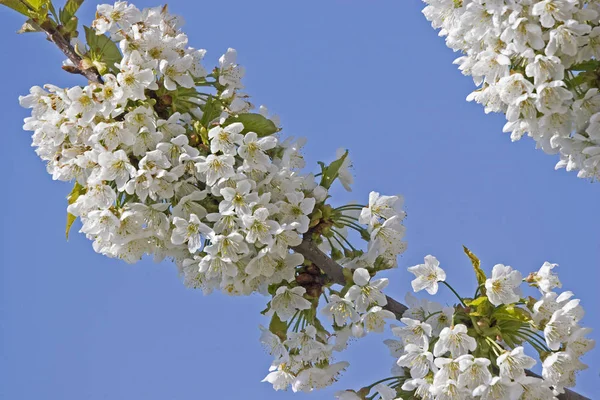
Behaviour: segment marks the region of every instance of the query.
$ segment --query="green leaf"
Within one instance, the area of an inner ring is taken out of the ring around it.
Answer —
[[[77,182],[76,182],[71,192],[67,197],[68,203],[70,205],[74,203],[82,194],[85,194],[86,188]],[[75,221],[77,217],[69,213],[67,213],[66,231],[65,232],[67,241],[68,239],[70,230],[72,225]]]
[[[22,14],[22,15],[29,16],[29,14],[30,8],[23,2],[19,0],[0,0],[0,5],[3,5],[16,11]]]
[[[201,108],[203,112],[202,117],[200,121],[201,124],[208,129],[210,123],[221,115],[223,108],[221,102],[215,99],[211,95],[207,100],[205,104]]]
[[[67,0],[65,6],[60,11],[60,19],[63,24],[66,24],[76,13],[82,4],[83,4],[84,0]]]
[[[570,70],[575,71],[594,71],[600,68],[600,61],[596,60],[588,60],[571,66]]]
[[[338,159],[332,162],[329,166],[325,166],[325,163],[319,162],[320,167],[321,165],[322,172],[320,185],[327,189],[329,189],[337,177],[340,169],[348,155],[348,150]]]
[[[269,330],[274,334],[278,336],[282,341],[286,339],[287,337],[287,323],[283,321],[280,320],[280,319],[276,313],[274,313],[270,322],[269,326]]]
[[[517,321],[523,323],[528,323],[532,318],[530,313],[525,309],[512,305],[502,305],[496,309],[492,315],[496,320],[501,321]]]
[[[117,45],[106,35],[97,35],[94,30],[86,26],[84,26],[85,33],[87,44],[89,48],[89,57],[94,61],[98,61],[104,63],[107,69],[111,71],[115,71],[114,63],[118,63],[121,61],[122,57],[121,53]],[[103,70],[98,72],[103,73]]]
[[[32,32],[41,32],[43,31],[40,26],[31,19],[28,19],[17,32],[17,34],[27,33]]]
[[[474,255],[467,247],[463,245],[463,249],[465,253],[469,258],[473,266],[478,284],[480,288],[481,293],[485,295],[486,291],[484,286],[487,279],[485,272],[481,269],[480,265],[480,261],[477,256]]]
[[[481,296],[473,300],[465,302],[470,307],[476,309],[468,314],[472,316],[486,317],[490,315],[494,309],[494,306],[491,304],[486,296]]]
[[[243,113],[226,119],[224,126],[226,126],[236,122],[241,122],[244,126],[244,130],[240,133],[245,134],[249,132],[255,132],[260,137],[268,136],[275,133],[279,130],[275,124],[269,119],[259,114],[253,113]]]
[[[75,15],[79,8],[82,4],[84,0],[68,0],[64,8],[60,9],[59,14],[59,19],[61,23],[67,32],[73,32],[77,30],[78,19]]]

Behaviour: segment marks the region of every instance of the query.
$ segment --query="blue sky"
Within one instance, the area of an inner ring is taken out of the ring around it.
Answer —
[[[489,271],[495,263],[505,263],[526,272],[537,270],[545,260],[558,263],[564,290],[573,290],[588,312],[584,323],[599,331],[600,238],[598,234],[600,186],[577,178],[572,172],[554,171],[555,157],[542,154],[527,137],[515,145],[501,130],[504,122],[502,115],[485,115],[481,107],[464,101],[474,85],[451,64],[455,57],[421,15],[422,3],[415,0],[311,0],[300,2],[231,0],[226,3],[174,0],[169,3],[170,11],[184,15],[191,46],[208,49],[207,66],[212,66],[228,47],[235,47],[247,72],[246,85],[256,104],[264,104],[281,116],[285,134],[309,137],[305,153],[310,167],[320,160],[331,161],[338,146],[350,149],[356,180],[352,194],[335,188],[336,201],[365,200],[371,190],[406,196],[408,250],[399,260],[400,268],[391,273],[388,294],[401,299],[410,288],[411,275],[405,271],[428,254],[436,254],[450,281],[461,292],[472,293],[475,281],[461,245],[469,246]],[[14,400],[45,399],[76,400],[174,400],[219,398],[284,399],[294,396],[292,392],[275,392],[262,380],[271,359],[260,347],[258,325],[269,322],[259,314],[267,300],[261,297],[231,298],[218,294],[207,296],[183,287],[173,265],[145,260],[133,266],[95,254],[89,242],[74,229],[69,243],[64,238],[65,210],[69,185],[52,181],[30,146],[30,136],[20,128],[27,111],[19,107],[17,98],[33,85],[48,83],[69,86],[85,82],[60,70],[61,54],[39,34],[15,35],[22,19],[3,7],[0,11],[2,45],[0,112],[6,143],[0,147],[0,170],[4,173],[0,281],[0,398]],[[353,364],[334,390],[364,385],[386,376],[393,361],[381,341],[388,337],[374,334],[353,344],[342,356]],[[587,356],[588,370],[580,374],[577,390],[589,397],[599,389],[600,357]],[[79,18],[89,24],[97,1],[86,1]],[[294,398],[329,399],[334,389]],[[452,302],[452,297],[442,290],[439,299]],[[138,1],[138,7],[158,5],[149,1]]]

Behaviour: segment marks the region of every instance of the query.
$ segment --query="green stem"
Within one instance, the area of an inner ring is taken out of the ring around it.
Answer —
[[[375,382],[368,386],[365,387],[370,389],[372,388],[376,385],[380,383],[382,383],[391,380],[396,380],[399,378],[397,377],[388,377]]]
[[[334,210],[339,211],[346,209],[360,209],[366,208],[366,206],[353,204],[348,204],[350,205],[339,206],[341,207],[334,208]]]
[[[332,228],[331,230],[346,242],[350,247],[353,251],[357,251],[357,249],[349,242],[347,238],[346,238],[340,233],[336,230]],[[337,235],[334,235],[334,239],[336,236]]]
[[[460,295],[445,281],[440,281],[445,285],[453,292],[463,305],[465,307],[467,307],[466,303],[464,301]]]
[[[430,317],[435,315],[438,314],[442,313],[444,311],[438,311],[433,313],[432,313],[427,316],[424,320],[423,322],[426,322]]]

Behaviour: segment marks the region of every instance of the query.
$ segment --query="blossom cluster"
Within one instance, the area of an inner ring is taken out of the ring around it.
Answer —
[[[557,265],[546,262],[539,270],[523,279],[520,272],[501,264],[494,265],[490,279],[480,274],[480,283],[475,298],[459,298],[460,304],[450,308],[426,299],[419,300],[409,293],[405,298],[409,307],[401,320],[403,326],[393,327],[391,332],[401,340],[387,339],[385,343],[396,360],[390,377],[365,388],[365,392],[373,391],[383,400],[414,398],[437,400],[462,399],[503,400],[532,399],[554,399],[568,387],[575,386],[575,373],[588,367],[578,359],[595,346],[594,340],[584,337],[592,330],[579,325],[584,313],[579,300],[573,298],[573,292],[557,293],[553,290],[562,287],[558,277],[552,270]],[[408,269],[417,276],[412,285],[415,291],[424,290],[436,295],[439,281],[451,288],[445,281],[447,277],[434,256],[427,256],[425,263]],[[527,375],[526,371],[537,364],[536,359],[526,354],[526,346],[537,352],[542,364],[542,377]],[[539,298],[524,298],[520,286],[524,281],[539,289]],[[344,391],[337,394],[339,400],[358,400],[360,392]],[[483,273],[477,265],[476,271]]]
[[[91,28],[86,28],[86,44],[75,37],[70,42],[89,68],[97,68],[103,81],[65,89],[50,85],[32,88],[29,95],[19,98],[22,106],[33,109],[23,128],[33,132],[33,146],[55,180],[76,182],[69,199],[67,232],[76,216],[82,221],[81,231],[92,241],[95,252],[133,263],[150,254],[157,262],[169,257],[177,264],[186,285],[208,293],[218,289],[232,296],[259,293],[272,297],[264,314],[271,316],[269,329],[263,328],[261,339],[274,357],[272,371],[266,378],[277,389],[310,390],[331,384],[348,363],[333,363],[332,352],[342,350],[350,336],[360,337],[371,331],[383,332],[384,320],[394,315],[382,309],[387,300],[381,291],[388,280],[371,278],[376,272],[396,266],[396,256],[405,250],[400,197],[371,194],[368,206],[353,204],[336,208],[326,204],[329,186],[337,179],[349,191],[352,180],[349,155],[342,149],[331,166],[322,165],[321,177],[301,172],[305,165],[301,152],[305,139],[280,139],[277,117],[269,117],[264,106],[255,114],[241,83],[245,70],[237,64],[235,50],[229,49],[210,74],[201,64],[206,51],[189,47],[187,36],[180,30],[182,19],[169,13],[165,6],[141,10],[121,0],[113,5],[99,5]],[[303,237],[314,241],[326,252],[349,267],[348,287],[339,292],[332,290],[321,270],[292,249],[301,244]],[[317,317],[321,295],[328,301],[322,312],[332,318],[332,333],[326,329]],[[356,249],[348,240],[349,229],[359,232],[367,244],[364,251]],[[81,68],[67,61],[66,67]]]
[[[597,2],[581,0],[508,0],[498,1],[476,0],[424,0],[427,5],[423,12],[434,28],[440,29],[440,36],[446,36],[446,44],[452,49],[463,53],[455,62],[463,74],[472,76],[478,88],[466,98],[484,105],[486,112],[502,112],[508,119],[503,131],[511,133],[511,140],[516,141],[526,134],[535,139],[537,147],[550,154],[561,154],[556,168],[578,171],[579,178],[600,178],[600,97],[597,74],[600,69],[600,6]]]
[[[396,257],[407,248],[403,242],[404,228],[401,224],[404,214],[399,208],[401,204],[399,196],[383,196],[376,192],[371,192],[368,206],[348,205],[334,210],[334,225],[327,227],[334,234],[324,234],[320,248],[329,253],[343,252],[349,255],[340,260],[346,271],[346,286],[340,291],[327,287],[328,296],[324,294],[326,304],[318,311],[332,322],[332,332],[324,328],[311,304],[304,296],[307,292],[304,287],[279,287],[270,303],[266,313],[274,315],[275,321],[281,324],[281,329],[263,329],[261,340],[265,347],[274,358],[270,374],[263,380],[270,382],[276,390],[284,390],[291,386],[294,391],[306,391],[326,386],[336,377],[339,371],[347,366],[346,362],[331,363],[333,353],[345,350],[350,339],[363,337],[370,332],[383,332],[388,319],[396,319],[391,311],[383,309],[388,301],[382,290],[388,285],[388,278],[373,279],[377,272],[396,267]],[[344,221],[351,227],[357,228],[361,225],[360,232],[366,234],[366,251],[347,248],[346,237],[334,227],[345,228]],[[298,274],[296,281],[303,282],[318,279],[319,272],[313,275],[310,267]],[[314,303],[318,304],[319,293],[316,300],[312,297]]]

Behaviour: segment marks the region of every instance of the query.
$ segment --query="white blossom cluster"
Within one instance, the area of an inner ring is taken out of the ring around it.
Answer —
[[[269,314],[276,314],[281,321],[290,327],[294,321],[301,327],[306,323],[306,327],[276,334],[264,328],[261,340],[265,347],[274,358],[270,374],[263,380],[270,382],[276,390],[285,390],[291,385],[293,391],[307,391],[329,385],[341,370],[349,365],[345,362],[332,363],[333,353],[345,350],[351,338],[360,338],[371,332],[383,332],[386,325],[386,320],[396,318],[393,313],[382,308],[388,303],[383,291],[388,284],[388,278],[373,279],[380,265],[385,269],[396,267],[396,257],[405,250],[406,246],[402,240],[405,228],[400,224],[405,214],[399,209],[401,202],[399,196],[383,196],[376,192],[371,192],[368,207],[350,205],[341,213],[347,218],[356,213],[357,223],[365,225],[369,236],[367,251],[341,261],[348,272],[348,283],[341,292],[330,288],[326,303],[321,309],[321,313],[332,322],[333,332],[326,331],[311,310],[311,302],[302,296],[307,292],[303,287],[288,288],[280,286],[270,303]],[[336,245],[334,240],[330,245],[343,249],[343,242]],[[310,321],[317,321],[319,329],[312,325]],[[331,251],[331,246],[322,246],[326,250]]]
[[[480,399],[484,400],[553,399],[567,387],[575,386],[575,373],[588,367],[578,359],[594,347],[595,341],[584,337],[592,330],[579,325],[584,313],[578,299],[572,299],[573,292],[556,293],[552,290],[562,286],[552,270],[556,265],[545,262],[538,272],[531,274],[524,280],[520,272],[501,264],[494,265],[492,275],[481,286],[486,288],[486,295],[472,301],[460,298],[462,305],[447,307],[425,299],[419,300],[409,293],[405,300],[409,307],[401,320],[403,327],[392,327],[392,333],[401,339],[384,341],[396,361],[392,370],[393,376],[368,387],[377,393],[382,400],[400,400],[402,395],[412,398],[435,400]],[[431,294],[437,293],[438,282],[445,282],[446,276],[435,257],[427,255],[425,263],[408,269],[417,276],[412,285],[415,291],[425,289]],[[519,286],[524,281],[540,290],[540,300],[530,298],[526,308],[517,307],[523,300]],[[539,353],[542,364],[542,377],[529,376],[525,373],[538,362],[524,352],[526,343]],[[338,399],[357,400],[361,398],[352,390],[337,393]],[[489,301],[489,316],[480,307]]]
[[[31,117],[26,118],[24,128],[33,132],[33,145],[54,180],[76,181],[68,206],[69,215],[82,221],[81,231],[92,241],[95,252],[134,263],[151,254],[157,262],[167,258],[174,260],[189,287],[200,288],[207,294],[217,289],[231,295],[249,295],[256,292],[272,296],[267,310],[273,321],[260,337],[274,357],[273,370],[265,379],[277,389],[310,390],[331,384],[348,363],[333,363],[332,351],[342,351],[349,336],[360,337],[371,331],[383,332],[384,320],[394,314],[381,308],[387,303],[382,291],[388,280],[370,278],[378,271],[396,266],[396,256],[405,249],[400,198],[371,193],[368,206],[350,205],[335,209],[325,204],[330,183],[337,178],[349,191],[352,178],[347,152],[338,151],[338,166],[322,170],[323,179],[329,179],[325,189],[313,175],[299,172],[306,165],[300,152],[305,139],[280,141],[275,122],[268,120],[266,108],[253,115],[241,82],[244,71],[236,62],[236,51],[230,48],[210,75],[200,64],[206,52],[189,47],[186,35],[180,31],[182,20],[161,7],[141,10],[120,0],[113,5],[99,5],[88,44],[97,36],[118,44],[109,59],[119,56],[120,61],[112,66],[77,39],[71,42],[83,58],[89,57],[102,76],[102,82],[64,89],[51,85],[33,87],[28,95],[20,98],[21,105],[32,109]],[[334,334],[327,331],[317,317],[320,296],[329,283],[322,281],[321,271],[291,249],[301,243],[306,233],[328,253],[345,254],[352,285],[341,292],[333,292],[322,312],[332,318]],[[347,227],[359,231],[368,244],[364,252],[349,245]],[[268,133],[261,131],[266,123],[276,130]],[[258,132],[251,130],[259,116]],[[196,87],[207,88],[209,93],[200,92]]]
[[[440,36],[446,36],[446,45],[464,54],[455,61],[464,75],[471,75],[479,88],[466,98],[484,105],[486,112],[505,112],[507,122],[503,131],[511,133],[511,140],[516,141],[526,134],[535,139],[537,147],[550,154],[560,153],[560,160],[555,167],[578,172],[578,177],[597,179],[600,175],[600,97],[597,74],[600,70],[600,64],[597,60],[600,53],[600,5],[597,1],[570,0],[424,0],[427,5],[423,12],[434,28],[440,29]]]

